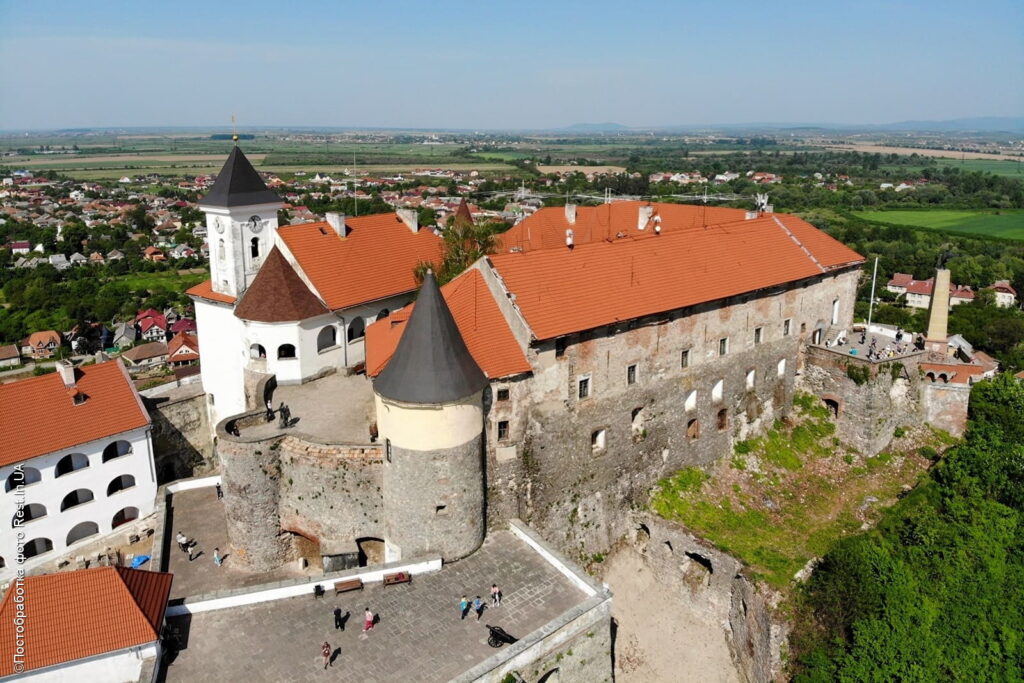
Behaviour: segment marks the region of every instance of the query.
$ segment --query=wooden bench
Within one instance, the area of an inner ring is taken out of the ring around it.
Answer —
[[[362,590],[363,586],[362,580],[358,578],[351,579],[335,582],[334,585],[335,595],[346,592],[357,590]]]
[[[383,575],[383,585],[386,586],[391,585],[411,582],[412,576],[409,572],[398,572],[397,573],[387,574]]]

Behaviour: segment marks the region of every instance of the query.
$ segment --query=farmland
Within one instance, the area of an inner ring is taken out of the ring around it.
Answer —
[[[938,167],[950,167],[959,169],[963,171],[981,171],[1024,180],[1024,159],[1019,160],[969,159],[936,158]],[[896,171],[905,174],[912,174],[919,173],[925,168],[935,168],[935,166],[916,166],[882,165],[881,169]]]
[[[1024,210],[1017,209],[989,210],[955,210],[932,209],[920,210],[862,211],[854,215],[867,220],[965,234],[990,236],[1008,239],[1024,240]]]

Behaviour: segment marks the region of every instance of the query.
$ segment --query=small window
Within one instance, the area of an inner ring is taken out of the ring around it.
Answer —
[[[435,508],[435,515],[442,516],[447,515],[447,505],[436,505]]]
[[[724,380],[718,380],[714,385],[712,391],[712,401],[717,402],[721,401],[723,397],[724,385]]]
[[[698,420],[694,418],[689,420],[687,424],[687,428],[686,433],[688,440],[694,440],[700,437],[700,425]]]
[[[556,339],[555,344],[555,354],[556,358],[560,358],[564,356],[567,345],[567,340],[564,337]]]
[[[320,352],[334,347],[338,343],[336,342],[337,334],[336,328],[332,325],[327,325],[318,332],[317,341],[317,350]]]
[[[260,256],[260,240],[256,237],[252,237],[250,244],[250,254],[251,258],[255,259]]]
[[[503,441],[507,440],[509,436],[509,421],[503,420],[498,422],[497,426],[498,430],[498,440]]]
[[[717,427],[719,431],[725,431],[728,427],[728,415],[727,410],[723,408],[717,412]]]
[[[385,454],[386,462],[390,463],[392,460],[392,447],[390,439],[385,438]]]
[[[791,334],[792,324],[792,319],[785,319],[783,323],[783,336],[788,336]]]
[[[689,348],[681,352],[681,368],[688,368],[690,365],[690,356],[691,352]]]
[[[777,376],[780,378],[784,377],[786,372],[786,359],[780,359],[777,365]]]
[[[593,451],[596,452],[604,450],[606,443],[606,431],[603,429],[592,431],[591,440],[591,446]]]
[[[684,407],[687,412],[692,411],[696,408],[697,390],[691,390],[687,395],[684,403]]]
[[[840,301],[838,298],[833,300],[832,304],[831,325],[837,325],[839,321],[840,307]]]
[[[277,355],[278,359],[295,359],[296,355],[295,346],[290,344],[283,344],[278,347],[278,351]]]
[[[590,395],[590,376],[582,377],[578,380],[578,399],[587,399]]]
[[[718,355],[723,356],[727,354],[729,349],[729,341],[728,337],[719,339],[719,344]]]
[[[751,390],[754,388],[756,379],[756,373],[755,369],[750,369],[746,374],[746,386],[747,390]]]
[[[502,388],[497,390],[497,401],[508,401],[510,396],[510,390],[507,388]]]
[[[763,327],[758,327],[754,329],[754,334],[753,339],[754,345],[758,345],[762,343],[763,337]]]
[[[627,384],[632,385],[636,383],[637,377],[637,364],[632,364],[627,367]]]

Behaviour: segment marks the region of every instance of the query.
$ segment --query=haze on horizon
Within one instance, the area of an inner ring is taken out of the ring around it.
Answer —
[[[0,0],[0,130],[135,126],[228,126],[233,113],[241,126],[321,126],[490,129],[554,128],[581,122],[615,122],[635,127],[763,122],[815,122],[861,124],[1024,114],[1024,3],[1009,0],[825,3],[800,0],[782,3],[691,1],[682,2],[434,3],[341,4],[319,0],[302,3],[109,3],[69,4],[45,0],[30,3]]]

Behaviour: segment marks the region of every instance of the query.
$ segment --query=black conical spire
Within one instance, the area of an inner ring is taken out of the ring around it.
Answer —
[[[270,190],[237,145],[232,150],[209,193],[198,204],[215,207],[229,207],[260,204],[280,203],[281,199]]]
[[[374,390],[382,397],[406,403],[429,404],[452,402],[469,396],[483,389],[487,384],[487,378],[469,352],[432,273],[428,272],[424,279],[417,301],[396,349],[387,365],[374,381]]]

